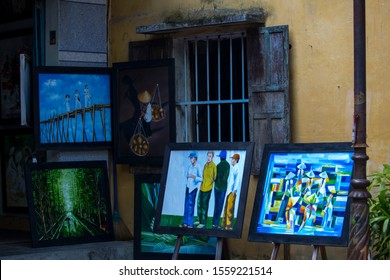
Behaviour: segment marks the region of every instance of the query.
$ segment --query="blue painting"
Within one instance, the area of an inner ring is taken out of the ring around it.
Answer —
[[[75,143],[98,142],[107,142],[111,141],[111,79],[109,74],[51,73],[40,73],[38,77],[39,90],[39,117],[40,143],[44,144],[53,143]]]
[[[262,202],[257,222],[256,233],[273,234],[314,236],[341,237],[345,220],[345,215],[347,208],[348,195],[353,168],[352,152],[288,152],[284,153],[276,152],[271,152],[267,163],[262,195]]]

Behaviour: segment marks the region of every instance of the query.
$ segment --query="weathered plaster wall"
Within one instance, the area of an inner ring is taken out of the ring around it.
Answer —
[[[265,26],[289,25],[291,50],[290,55],[290,78],[292,142],[314,142],[351,141],[352,127],[354,85],[353,76],[353,0],[330,0],[326,1],[312,0],[194,0],[190,1],[166,0],[163,5],[158,1],[149,0],[135,1],[112,0],[110,12],[109,49],[109,63],[128,61],[128,42],[133,41],[151,39],[151,35],[135,34],[136,27],[161,22],[170,17],[208,9],[237,9],[238,14],[242,8],[262,7],[268,14]],[[390,87],[390,55],[388,30],[390,29],[390,0],[371,0],[366,2],[367,70],[367,143],[369,147],[366,152],[370,158],[368,162],[368,173],[381,169],[382,164],[390,162],[389,144],[390,128],[386,123],[390,118],[390,111],[388,107],[390,96],[387,91]],[[242,240],[229,240],[229,246],[234,256],[253,258],[268,258],[273,247],[268,244],[255,244],[246,242],[257,179],[251,178]],[[124,167],[119,173],[121,214],[128,225],[133,226],[132,214],[133,178]],[[294,258],[310,258],[311,249],[300,246],[294,246]],[[344,259],[346,253],[343,248],[333,248],[328,253],[329,259]]]
[[[262,1],[270,14],[266,25],[288,24],[290,28],[291,56],[291,95],[292,141],[299,142],[350,141],[353,111],[353,94],[354,90],[353,69],[353,1],[339,1],[335,0],[327,1]],[[390,9],[390,2],[383,0],[376,1],[366,1],[366,26],[367,86],[367,153],[370,158],[368,162],[368,174],[381,168],[382,164],[390,162],[389,144],[390,128],[384,125],[390,116],[390,112],[386,109],[389,103],[389,96],[386,92],[390,85],[390,81],[387,77],[390,73],[390,66],[388,62],[390,51],[387,47],[390,37],[386,33],[390,26],[390,18],[386,16]]]

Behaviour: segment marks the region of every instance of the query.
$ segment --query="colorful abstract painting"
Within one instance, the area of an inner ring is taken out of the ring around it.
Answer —
[[[336,150],[337,146],[325,145],[312,146],[299,145],[294,147],[303,149],[297,150],[287,148],[283,151],[275,149],[267,145],[265,149],[265,157],[262,163],[262,171],[259,177],[258,192],[256,196],[257,204],[252,219],[252,238],[273,240],[279,236],[283,236],[287,242],[295,239],[299,243],[304,242],[305,238],[310,243],[314,239],[319,237],[336,238],[341,238],[345,232],[347,222],[346,218],[348,209],[348,197],[353,169],[353,152],[349,146],[341,145],[346,150]],[[294,236],[303,236],[303,239]]]

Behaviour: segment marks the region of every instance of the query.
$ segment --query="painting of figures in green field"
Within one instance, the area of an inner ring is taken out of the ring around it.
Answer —
[[[151,177],[137,176],[136,181],[136,187],[137,197],[135,205],[136,210],[135,213],[137,216],[135,230],[135,236],[134,247],[135,259],[165,258],[171,258],[177,241],[177,235],[171,234],[162,234],[154,233],[153,230],[160,187],[160,180],[156,177]],[[202,257],[202,259],[209,257],[210,259],[214,258],[217,242],[216,238],[199,236],[183,236],[179,254],[181,258],[190,259],[196,259]]]

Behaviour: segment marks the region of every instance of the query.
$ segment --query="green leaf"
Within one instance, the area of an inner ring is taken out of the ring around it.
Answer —
[[[382,230],[385,235],[388,231],[389,219],[386,219],[383,224],[383,229]]]
[[[390,216],[390,164],[383,164],[383,171],[375,172],[369,176],[371,178],[371,182],[368,188],[369,191],[375,191],[372,198],[368,199],[369,213],[369,223],[371,239],[371,245],[372,255],[374,259],[390,259],[390,234],[389,230]]]
[[[387,219],[387,217],[385,216],[379,216],[377,217],[376,217],[372,219],[371,219],[370,223],[378,223]]]

